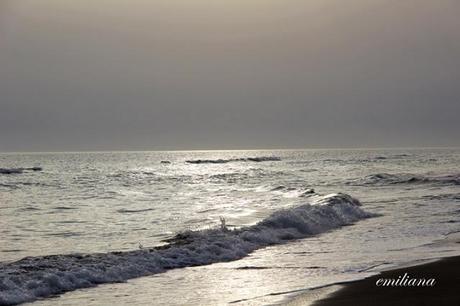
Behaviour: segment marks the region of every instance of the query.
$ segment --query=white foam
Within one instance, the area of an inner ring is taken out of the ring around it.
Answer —
[[[169,240],[170,244],[162,248],[155,248],[132,251],[82,255],[58,255],[39,257],[28,257],[16,262],[0,264],[0,305],[12,305],[77,289],[94,286],[98,284],[124,281],[128,279],[159,273],[171,269],[240,259],[255,250],[270,245],[284,243],[290,240],[304,238],[352,223],[372,215],[361,209],[359,201],[346,194],[333,194],[324,197],[316,196],[309,198],[310,203],[288,209],[278,211],[253,226],[232,230],[223,228],[181,233]]]

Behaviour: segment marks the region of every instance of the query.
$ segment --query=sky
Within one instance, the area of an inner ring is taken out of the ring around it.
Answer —
[[[460,146],[460,1],[452,0],[250,0],[0,0],[0,151],[164,150],[215,149],[392,147],[433,146]]]

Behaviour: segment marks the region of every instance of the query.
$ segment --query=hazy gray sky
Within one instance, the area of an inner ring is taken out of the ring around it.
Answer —
[[[104,150],[258,148],[284,147],[449,146],[460,146],[460,1],[451,0],[190,0],[0,0],[0,151]]]

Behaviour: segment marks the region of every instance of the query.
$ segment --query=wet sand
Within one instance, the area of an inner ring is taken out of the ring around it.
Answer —
[[[460,305],[460,256],[442,259],[438,261],[411,267],[399,268],[394,270],[386,271],[374,276],[358,281],[345,284],[338,290],[311,304],[306,299],[304,305],[325,306],[350,305],[356,306],[365,305],[370,305],[374,306],[383,305],[401,305],[414,306],[421,305],[425,306],[432,305],[440,306],[447,305]],[[421,278],[428,279],[433,278],[437,281],[434,286],[417,287],[403,286],[377,286],[376,283],[379,279],[396,279],[406,273],[412,278]],[[298,298],[295,305],[301,305]]]

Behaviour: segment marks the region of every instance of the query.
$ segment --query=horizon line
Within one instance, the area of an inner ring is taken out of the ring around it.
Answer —
[[[460,146],[415,146],[403,147],[391,146],[387,147],[383,146],[381,147],[322,147],[300,148],[262,148],[240,149],[167,149],[123,150],[116,149],[114,150],[86,150],[42,151],[0,151],[0,154],[36,154],[59,153],[131,153],[154,152],[216,152],[239,151],[297,151],[320,150],[385,150],[408,149],[459,149]]]

